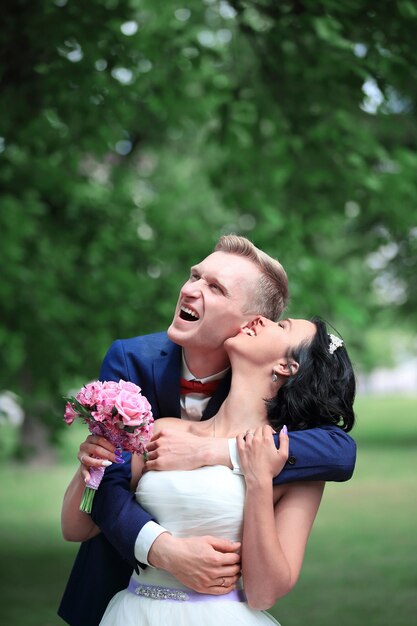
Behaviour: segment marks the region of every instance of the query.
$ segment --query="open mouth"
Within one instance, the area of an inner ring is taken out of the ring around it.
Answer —
[[[180,318],[186,321],[190,321],[192,322],[197,321],[199,320],[199,316],[195,311],[190,308],[183,305],[180,309],[180,315],[179,313]]]

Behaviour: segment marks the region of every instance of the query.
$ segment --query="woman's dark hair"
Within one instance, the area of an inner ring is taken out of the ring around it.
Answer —
[[[348,432],[353,427],[355,420],[353,408],[356,386],[353,368],[345,347],[338,347],[332,354],[329,350],[330,339],[325,323],[321,318],[315,317],[310,320],[316,325],[316,333],[310,343],[303,343],[289,352],[287,356],[295,360],[299,365],[297,373],[289,377],[279,390],[275,397],[266,401],[268,419],[273,428],[278,429],[285,424],[289,430],[301,430],[324,425],[336,425]]]

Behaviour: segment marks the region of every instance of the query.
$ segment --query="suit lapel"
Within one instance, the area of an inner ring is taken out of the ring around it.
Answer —
[[[153,363],[153,373],[155,392],[159,413],[156,417],[180,417],[181,413],[180,404],[180,387],[181,363],[181,348],[168,340],[166,349],[162,350],[160,358],[155,359]]]

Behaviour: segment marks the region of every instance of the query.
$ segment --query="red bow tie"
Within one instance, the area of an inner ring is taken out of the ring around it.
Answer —
[[[217,389],[221,381],[220,379],[204,383],[194,380],[189,381],[181,377],[180,382],[180,394],[183,395],[194,393],[198,393],[203,394],[207,396],[212,396]]]

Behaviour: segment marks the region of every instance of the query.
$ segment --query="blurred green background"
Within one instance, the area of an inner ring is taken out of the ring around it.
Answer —
[[[413,519],[416,397],[417,141],[416,109],[417,93],[417,7],[413,1],[321,0],[89,0],[3,0],[0,39],[0,437],[2,483],[0,517],[0,548],[3,558],[0,612],[13,624],[56,624],[53,612],[75,550],[59,538],[59,506],[83,431],[63,432],[63,395],[96,377],[104,354],[113,339],[164,329],[170,321],[177,294],[190,266],[210,252],[221,233],[243,234],[284,264],[291,283],[290,316],[323,315],[344,335],[360,381],[358,440],[360,447],[356,478],[345,485],[330,485],[314,530],[305,572],[295,592],[281,602],[278,613],[284,623],[410,624],[416,608]],[[22,605],[18,577],[25,585],[26,609]],[[386,395],[368,395],[377,389]]]

